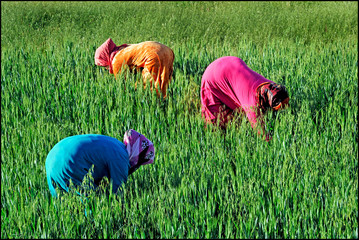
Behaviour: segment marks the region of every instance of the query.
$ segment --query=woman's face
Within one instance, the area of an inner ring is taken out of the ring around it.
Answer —
[[[282,109],[286,108],[289,104],[289,97],[288,97],[282,101],[278,98],[279,99],[274,99],[272,105],[273,110],[278,111],[280,109]]]
[[[289,97],[285,87],[282,85],[275,84],[271,84],[269,87],[268,94],[268,100],[271,102],[269,103],[272,109],[276,111],[287,106],[289,101]]]
[[[128,175],[130,175],[138,169],[141,165],[136,165],[134,166],[129,169]]]
[[[146,146],[146,148],[142,150],[140,154],[139,153],[139,158],[137,164],[130,168],[129,171],[129,175],[136,171],[144,162],[145,162],[149,160],[144,157],[146,157],[146,153],[149,147],[150,146]]]

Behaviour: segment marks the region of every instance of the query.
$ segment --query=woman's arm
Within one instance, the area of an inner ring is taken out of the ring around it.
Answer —
[[[265,123],[263,117],[263,113],[258,109],[256,114],[256,111],[252,110],[245,111],[249,121],[250,122],[253,129],[256,130],[257,130],[258,135],[262,136],[267,142],[272,139],[272,138],[269,133],[266,132],[265,127]]]
[[[112,62],[113,72],[114,75],[117,80],[117,74],[122,72],[126,67],[127,66],[128,68],[127,58],[126,54],[124,54],[120,52],[121,53],[116,54]]]

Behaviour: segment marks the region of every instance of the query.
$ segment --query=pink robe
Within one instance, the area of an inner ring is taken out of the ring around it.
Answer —
[[[258,103],[256,97],[258,87],[266,83],[272,83],[274,82],[265,78],[248,67],[242,59],[232,56],[226,56],[217,59],[210,64],[205,71],[202,77],[201,90],[202,117],[203,116],[207,119],[205,120],[215,123],[218,115],[221,111],[220,120],[220,124],[222,127],[228,122],[234,110],[244,111],[253,128],[257,122],[260,113],[257,107]]]

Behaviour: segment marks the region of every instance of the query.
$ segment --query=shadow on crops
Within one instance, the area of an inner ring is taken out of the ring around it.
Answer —
[[[322,85],[319,86],[315,89],[311,88],[305,92],[300,88],[296,90],[294,95],[291,97],[290,102],[293,114],[296,116],[300,113],[299,109],[302,108],[304,102],[310,103],[307,105],[309,109],[311,119],[316,127],[320,127],[321,123],[322,123],[324,118],[328,111],[328,107],[339,98],[337,95],[341,95],[340,99],[350,99],[350,93],[348,90],[342,91],[336,87],[333,82],[332,86],[326,87]],[[340,109],[341,112],[345,112],[346,110],[344,106],[340,106],[339,103],[335,103]]]

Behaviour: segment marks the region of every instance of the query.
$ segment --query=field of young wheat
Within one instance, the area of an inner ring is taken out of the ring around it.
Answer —
[[[11,2],[1,1],[1,238],[358,238],[358,2]],[[91,193],[85,200],[72,191],[55,199],[51,197],[46,181],[45,160],[50,149],[60,140],[71,135],[92,133],[112,136],[122,141],[124,133],[129,127],[146,135],[155,145],[156,153],[154,164],[144,166],[130,176],[119,195]],[[201,77],[207,66],[217,58],[230,55],[240,57],[254,70],[269,79],[285,85],[290,95],[290,107],[275,116],[268,113],[266,119],[273,132],[272,142],[263,141],[253,130],[245,117],[238,115],[233,123],[224,131],[210,125],[206,128],[200,112],[200,89]],[[141,81],[140,77],[128,73],[116,80],[107,70],[94,64],[94,51],[110,36],[117,45],[125,43],[137,43],[149,40],[161,42],[173,49],[175,55],[173,79],[169,86],[167,99],[163,101],[148,89],[135,88],[135,81]]]

